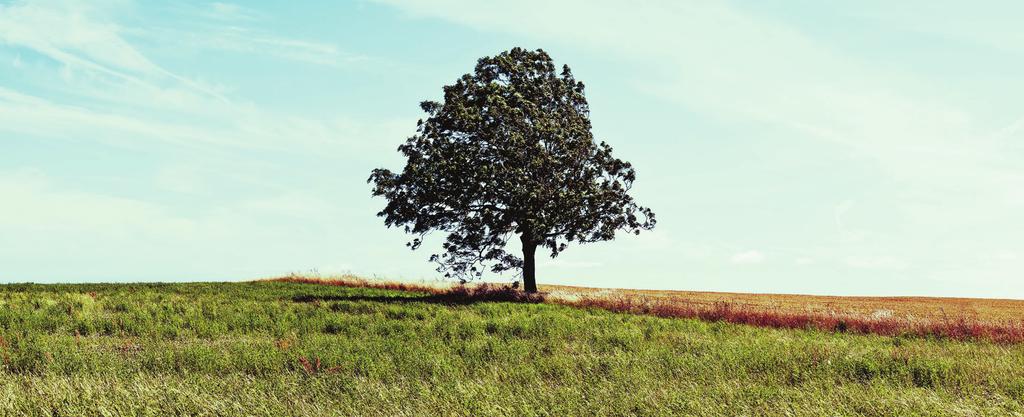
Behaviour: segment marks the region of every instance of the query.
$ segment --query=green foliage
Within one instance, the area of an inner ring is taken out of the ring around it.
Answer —
[[[805,330],[777,330],[729,324],[631,315],[547,304],[488,302],[448,305],[426,294],[277,282],[97,285],[0,285],[0,415],[247,415],[270,416],[307,415],[807,415],[1019,415],[1024,412],[1024,345],[857,335]]]
[[[437,230],[447,233],[443,254],[430,257],[446,275],[465,279],[483,274],[483,263],[490,263],[492,272],[523,268],[528,279],[532,279],[532,256],[538,246],[549,249],[554,258],[572,242],[582,243],[611,240],[618,229],[635,233],[655,226],[654,214],[649,209],[638,206],[628,194],[636,175],[630,163],[614,158],[609,144],[594,142],[583,83],[576,81],[567,65],[558,73],[551,58],[542,50],[531,51],[516,48],[493,57],[480,58],[473,73],[465,75],[444,89],[444,103],[425,101],[420,105],[429,117],[419,122],[417,133],[398,148],[408,161],[402,173],[376,168],[369,179],[374,185],[373,195],[386,197],[388,204],[379,214],[388,226],[400,226],[416,236],[408,245],[418,249],[425,234]],[[504,250],[512,235],[520,235],[524,259]]]

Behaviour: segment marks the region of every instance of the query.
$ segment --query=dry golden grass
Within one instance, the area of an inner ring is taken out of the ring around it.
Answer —
[[[1020,322],[1024,317],[1024,300],[927,297],[865,297],[782,294],[765,294],[655,290],[612,289],[549,285],[544,285],[540,289],[556,297],[616,297],[639,298],[677,303],[712,306],[723,302],[739,307],[795,314],[815,314],[848,315],[869,318],[889,318],[912,320],[957,320],[961,318],[988,323]]]

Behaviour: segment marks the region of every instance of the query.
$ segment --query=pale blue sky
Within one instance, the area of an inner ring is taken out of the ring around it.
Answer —
[[[656,211],[660,223],[653,233],[568,249],[559,259],[539,261],[539,282],[601,286],[760,292],[1024,297],[1024,3],[942,1],[698,1],[632,2],[527,0],[512,2],[384,1],[204,3],[109,1],[0,3],[0,282],[202,280],[245,279],[313,270],[409,279],[436,278],[427,258],[432,245],[414,253],[404,247],[405,236],[373,215],[385,203],[370,198],[366,178],[371,168],[402,166],[395,147],[414,131],[420,100],[440,98],[441,88],[472,68],[477,58],[514,47],[543,48],[586,83],[596,135],[637,167],[636,198]]]

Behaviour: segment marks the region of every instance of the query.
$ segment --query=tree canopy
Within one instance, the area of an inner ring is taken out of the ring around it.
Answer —
[[[547,249],[554,258],[572,242],[587,243],[613,239],[618,230],[635,233],[655,227],[654,212],[638,205],[628,193],[636,177],[632,164],[613,157],[611,145],[593,140],[583,82],[576,81],[567,65],[559,73],[546,51],[515,48],[495,56],[480,58],[473,72],[444,87],[444,102],[426,101],[420,103],[428,118],[418,121],[416,133],[397,149],[408,159],[400,174],[381,168],[373,170],[368,182],[373,183],[373,196],[383,196],[389,203],[378,215],[384,217],[386,226],[397,226],[416,236],[407,245],[413,249],[419,248],[425,236],[436,230],[447,234],[442,253],[430,256],[438,265],[438,271],[465,281],[482,275],[488,266],[493,273],[521,269],[526,291],[536,291],[534,255],[537,247]],[[522,245],[522,258],[506,249],[511,239],[518,236]]]

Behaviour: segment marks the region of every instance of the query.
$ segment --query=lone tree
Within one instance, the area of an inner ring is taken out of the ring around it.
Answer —
[[[420,104],[429,117],[417,123],[417,133],[397,148],[408,160],[401,174],[385,169],[375,169],[367,181],[374,184],[373,195],[386,197],[388,204],[377,216],[384,217],[386,226],[402,226],[407,233],[418,235],[406,245],[415,250],[431,230],[447,233],[443,253],[431,255],[430,260],[439,264],[438,271],[464,281],[481,276],[487,264],[494,273],[521,268],[525,291],[536,292],[535,253],[539,246],[549,250],[553,259],[572,242],[588,243],[613,239],[617,229],[635,233],[653,228],[655,220],[652,210],[637,205],[628,193],[636,176],[631,164],[613,157],[609,144],[594,142],[583,83],[576,81],[567,65],[558,73],[548,53],[515,48],[496,56],[480,58],[473,73],[464,75],[453,84],[444,87],[444,102],[425,101]],[[505,250],[510,239],[517,234],[522,245],[522,259]]]

